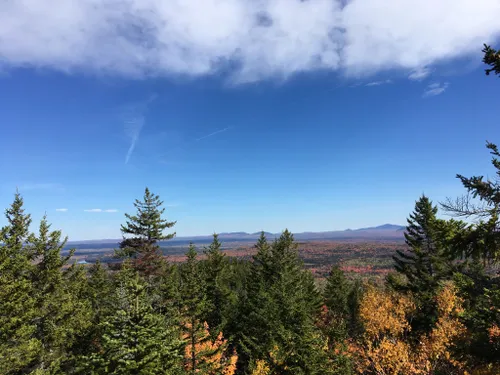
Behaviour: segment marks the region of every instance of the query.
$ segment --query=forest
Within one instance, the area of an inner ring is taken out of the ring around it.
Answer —
[[[118,261],[110,264],[97,262],[88,267],[76,263],[71,255],[63,252],[67,239],[43,217],[36,232],[31,232],[32,217],[25,211],[23,197],[16,191],[12,204],[5,211],[7,223],[0,231],[0,374],[10,375],[33,374],[166,374],[248,375],[329,374],[456,374],[485,375],[500,374],[500,277],[497,266],[500,259],[500,154],[497,145],[487,142],[495,178],[457,175],[464,188],[464,196],[436,203],[424,194],[416,200],[413,212],[409,213],[405,235],[407,250],[394,249],[393,270],[383,278],[361,279],[350,277],[338,266],[332,267],[325,282],[320,285],[298,255],[297,245],[290,231],[284,230],[279,238],[270,242],[262,232],[250,259],[231,258],[221,250],[221,243],[215,233],[211,245],[198,249],[192,243],[182,263],[167,262],[157,243],[173,238],[176,221],[168,221],[160,197],[146,188],[142,198],[135,200],[136,213],[128,214],[121,230],[123,237],[114,255]],[[486,46],[484,62],[490,66],[486,73],[500,74],[500,53]],[[448,219],[439,218],[438,209],[450,215]]]

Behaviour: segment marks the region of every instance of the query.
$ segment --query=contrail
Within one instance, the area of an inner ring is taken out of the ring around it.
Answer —
[[[221,129],[209,134],[196,139],[195,141],[199,141],[201,140],[212,136],[226,131],[233,127],[230,126],[223,129]]]
[[[125,124],[126,129],[125,130],[127,134],[131,139],[131,143],[126,156],[125,164],[127,164],[134,150],[141,131],[144,125],[145,120],[143,116],[140,117],[129,121],[128,120]]]
[[[157,94],[152,94],[146,101],[142,101],[134,104],[128,107],[127,111],[129,112],[127,118],[124,123],[125,125],[125,132],[130,139],[131,143],[127,152],[125,160],[125,164],[127,164],[134,150],[138,140],[141,132],[145,124],[145,112],[147,111],[149,104],[153,102],[157,98]]]

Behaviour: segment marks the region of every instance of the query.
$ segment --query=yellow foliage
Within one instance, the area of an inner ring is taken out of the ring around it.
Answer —
[[[414,308],[414,304],[410,299],[403,296],[398,296],[388,293],[382,293],[373,286],[369,286],[362,300],[360,308],[360,316],[364,324],[366,334],[373,339],[381,338],[384,335],[398,335],[403,334],[405,330],[409,330],[410,326],[406,320],[406,314]]]
[[[236,363],[238,358],[235,352],[229,355],[226,354],[227,344],[227,340],[224,339],[221,331],[216,339],[212,341],[209,336],[208,324],[205,321],[203,331],[200,337],[195,342],[193,346],[190,341],[189,332],[182,337],[189,342],[185,349],[185,367],[187,371],[192,371],[206,375],[234,375],[236,368]],[[189,328],[189,324],[185,325]]]
[[[270,373],[270,369],[266,362],[262,360],[258,360],[254,369],[251,374],[252,375],[269,375]]]
[[[361,341],[350,345],[350,351],[356,363],[359,372],[365,374],[385,374],[426,375],[433,374],[438,366],[455,369],[463,374],[462,364],[451,357],[450,349],[454,341],[465,332],[465,328],[458,319],[458,315],[462,311],[460,298],[456,294],[453,284],[446,284],[437,297],[438,313],[438,319],[435,327],[429,335],[422,336],[416,344],[411,345],[406,339],[410,326],[406,316],[416,307],[408,297],[379,290],[373,287],[369,287],[361,302],[360,315],[365,327],[365,331]]]

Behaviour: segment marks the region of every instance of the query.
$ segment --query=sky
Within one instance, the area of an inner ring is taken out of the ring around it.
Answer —
[[[18,188],[36,224],[45,213],[53,229],[59,229],[72,240],[119,238],[125,213],[134,213],[133,200],[142,197],[146,186],[164,200],[166,219],[178,221],[174,228],[179,236],[238,231],[322,231],[373,226],[386,223],[403,224],[419,196],[424,193],[436,203],[465,192],[454,175],[484,175],[493,174],[485,141],[500,142],[498,115],[499,78],[485,76],[481,50],[484,42],[500,48],[499,0],[404,0],[388,2],[384,0],[203,0],[20,0],[0,2],[0,207],[7,208]]]

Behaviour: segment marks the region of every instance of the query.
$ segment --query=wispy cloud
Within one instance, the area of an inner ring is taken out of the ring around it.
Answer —
[[[154,93],[150,98],[145,101],[138,102],[130,105],[125,108],[122,114],[124,121],[125,133],[130,140],[130,144],[125,158],[125,165],[129,162],[131,156],[134,151],[140,135],[143,128],[145,124],[145,118],[148,107],[158,96]]]
[[[223,129],[221,129],[206,135],[199,138],[195,139],[195,141],[199,141],[215,135],[226,131],[232,128],[232,126],[231,126]]]
[[[377,81],[370,82],[364,85],[367,86],[377,86],[385,84],[389,84],[392,83],[392,80],[388,79],[387,80]]]
[[[418,0],[391,1],[383,0],[284,0],[262,1],[234,0],[169,0],[167,7],[164,0],[97,1],[93,0],[18,0],[3,2],[0,14],[0,54],[5,68],[32,66],[68,72],[83,71],[98,74],[137,78],[179,75],[192,77],[229,72],[235,82],[245,82],[274,78],[282,79],[298,73],[320,70],[340,71],[350,75],[369,75],[395,68],[409,70],[473,54],[479,57],[482,43],[494,41],[500,34],[500,2],[496,0],[456,0],[452,1]]]
[[[56,211],[59,212],[67,212],[68,210],[68,208],[56,208]]]
[[[421,67],[414,70],[408,75],[408,79],[416,81],[420,81],[426,78],[430,75],[431,71],[431,69],[427,67]]]
[[[94,208],[92,209],[85,209],[84,212],[97,213],[114,213],[119,211],[116,209],[108,209]]]
[[[440,95],[440,94],[444,93],[449,86],[449,85],[448,81],[444,83],[435,83],[429,84],[423,94],[423,98],[434,96]]]

